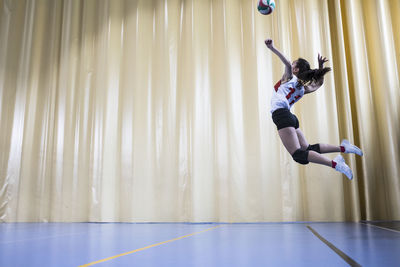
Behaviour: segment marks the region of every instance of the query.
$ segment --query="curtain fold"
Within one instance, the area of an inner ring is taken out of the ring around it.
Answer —
[[[276,10],[270,15],[264,16],[257,12],[257,2],[252,0],[34,0],[0,1],[0,222],[62,221],[135,222],[233,222],[399,220],[400,216],[400,121],[399,114],[400,92],[400,37],[396,30],[400,27],[400,2],[395,0],[364,1],[360,0],[276,0]],[[305,97],[294,106],[293,110],[309,143],[339,144],[344,137],[362,148],[365,156],[343,155],[355,174],[352,182],[332,169],[319,165],[298,166],[284,148],[270,114],[270,100],[274,84],[281,78],[284,68],[281,62],[264,44],[265,38],[273,38],[276,47],[292,60],[304,57],[316,68],[318,53],[328,58],[333,71],[327,74],[324,85],[316,92]]]

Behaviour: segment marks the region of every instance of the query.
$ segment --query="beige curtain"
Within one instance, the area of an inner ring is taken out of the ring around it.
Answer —
[[[389,220],[400,220],[399,154],[400,150],[399,86],[400,70],[400,1],[393,0],[276,0],[276,10],[269,17],[258,14],[254,0],[0,0],[0,222],[37,221],[208,222]],[[296,164],[281,143],[269,112],[272,86],[283,74],[283,64],[264,46],[264,38],[273,37],[276,46],[289,58],[305,57],[316,67],[318,52],[329,58],[334,71],[327,75],[324,86],[295,105],[294,111],[309,142],[339,144],[343,137],[363,148],[365,156],[344,155],[355,176],[353,182],[326,166]]]

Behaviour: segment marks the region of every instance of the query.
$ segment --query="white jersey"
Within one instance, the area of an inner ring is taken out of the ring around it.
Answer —
[[[282,84],[280,80],[275,86],[271,100],[271,113],[280,108],[286,108],[290,110],[294,103],[296,103],[304,94],[305,90],[302,84],[298,83],[298,79],[294,74],[293,77],[290,81]]]

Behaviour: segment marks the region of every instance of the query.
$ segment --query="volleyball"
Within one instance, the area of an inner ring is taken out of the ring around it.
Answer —
[[[266,15],[268,15],[272,13],[275,8],[275,1],[273,0],[258,0],[258,10],[261,14]]]

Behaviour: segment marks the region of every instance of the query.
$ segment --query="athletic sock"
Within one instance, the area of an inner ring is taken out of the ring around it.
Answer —
[[[337,164],[336,162],[332,160],[332,168],[334,168],[334,170]]]
[[[345,147],[344,146],[340,146],[341,152],[344,153],[345,151]]]

